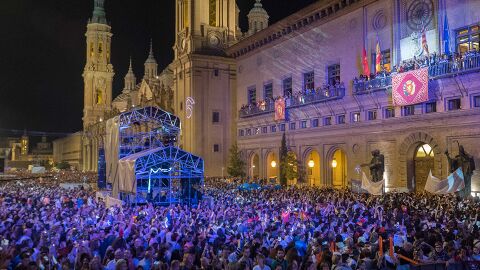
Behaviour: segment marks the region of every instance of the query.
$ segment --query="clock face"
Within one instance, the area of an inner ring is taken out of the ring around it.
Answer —
[[[214,35],[212,35],[209,37],[209,41],[210,45],[214,46],[218,46],[220,43],[220,41],[218,37]]]
[[[424,26],[428,26],[428,24],[432,21],[433,17],[434,7],[432,0],[414,0],[409,6],[407,12],[407,23],[410,28],[414,30],[421,30]]]

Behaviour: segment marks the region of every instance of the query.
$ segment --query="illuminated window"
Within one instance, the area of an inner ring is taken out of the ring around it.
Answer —
[[[272,83],[267,83],[269,84],[264,85],[264,100],[273,99],[273,87]]]
[[[218,0],[209,0],[209,22],[210,26],[216,26],[216,1]]]
[[[188,27],[189,19],[188,12],[188,8],[187,3],[188,2],[184,1],[183,8],[184,13],[183,15],[184,23],[183,21],[184,25],[182,26],[187,27]]]
[[[433,150],[430,145],[426,144],[424,144],[419,147],[416,154],[416,157],[434,157],[434,153]]]
[[[304,91],[307,90],[311,90],[315,88],[314,79],[314,73],[312,70],[311,72],[305,73],[304,74]]]
[[[335,64],[327,67],[328,75],[328,83],[331,85],[335,85],[337,81],[338,83],[340,80],[340,64]]]
[[[479,23],[457,30],[456,31],[456,38],[457,52],[462,53],[472,50],[477,50],[480,48],[479,44],[480,40],[480,28],[478,24]]]
[[[90,57],[93,57],[94,55],[94,44],[92,41],[90,44]]]
[[[251,130],[252,129],[247,129],[246,132],[247,137],[248,136],[252,135]]]
[[[98,104],[102,104],[102,91],[97,89],[96,94],[97,95],[96,102]]]
[[[107,50],[107,61],[109,64],[110,60],[110,52],[108,48]]]
[[[352,113],[351,121],[354,122],[360,122],[360,112],[356,112]]]
[[[292,86],[292,77],[290,77],[285,79],[284,79],[282,83],[283,91],[283,95],[286,96],[292,96],[292,91],[293,93]]]
[[[270,129],[272,133],[276,132],[277,128],[276,129],[276,125],[272,125]]]

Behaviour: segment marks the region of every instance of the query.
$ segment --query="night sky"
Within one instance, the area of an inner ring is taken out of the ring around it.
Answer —
[[[0,0],[0,130],[7,130],[11,129],[69,133],[81,130],[82,126],[83,94],[83,79],[81,75],[85,64],[85,35],[87,21],[91,16],[93,8],[93,0]],[[128,68],[129,55],[133,58],[134,69],[137,79],[143,77],[143,64],[147,56],[150,38],[153,39],[155,56],[159,65],[159,73],[173,60],[174,26],[174,0],[106,0],[105,6],[108,20],[112,28],[113,35],[112,48],[112,61],[115,71],[113,90],[114,97],[123,89],[123,78]],[[306,6],[316,0],[262,0],[263,4],[270,16],[270,23],[275,22]],[[240,10],[240,25],[243,32],[247,30],[247,13],[253,6],[255,0],[237,0]]]

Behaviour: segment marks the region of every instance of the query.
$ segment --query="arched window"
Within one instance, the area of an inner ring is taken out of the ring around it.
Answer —
[[[209,22],[210,26],[217,26],[216,23],[216,1],[218,0],[209,0]]]
[[[428,157],[434,157],[434,153],[433,150],[430,145],[426,144],[422,144],[418,149],[416,155],[417,158]]]

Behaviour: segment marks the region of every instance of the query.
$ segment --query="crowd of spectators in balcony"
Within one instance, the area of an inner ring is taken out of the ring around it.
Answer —
[[[480,68],[480,51],[478,50],[472,50],[461,54],[456,52],[451,54],[438,54],[435,52],[431,54],[418,57],[414,56],[414,59],[404,60],[398,65],[394,66],[391,70],[387,70],[383,65],[381,71],[377,73],[372,73],[368,76],[364,75],[360,75],[359,78],[355,77],[353,82],[355,86],[360,83],[377,79],[383,79],[395,73],[401,73],[422,68],[428,67],[431,76],[443,75],[447,73],[459,71],[474,68]]]
[[[333,97],[340,95],[338,90],[345,89],[344,83],[337,80],[331,84],[327,83],[323,84],[322,87],[307,89],[294,93],[288,92],[281,96],[274,97],[268,98],[264,100],[253,103],[241,105],[240,113],[246,115],[266,111],[273,111],[273,107],[276,100],[280,99],[284,99],[286,107],[308,103],[314,101],[321,100],[326,98]]]

